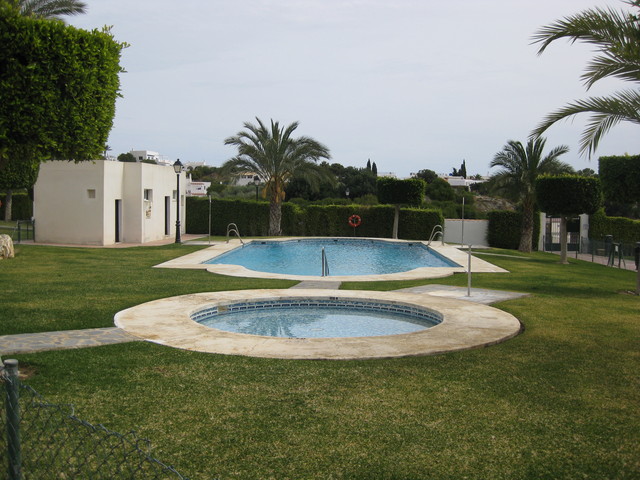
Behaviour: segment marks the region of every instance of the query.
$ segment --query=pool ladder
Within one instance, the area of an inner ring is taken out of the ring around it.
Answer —
[[[229,243],[229,240],[230,234],[235,233],[243,246],[245,244],[244,243],[239,233],[238,227],[235,223],[231,223],[227,226],[227,230],[226,235],[227,239],[226,242]]]
[[[322,261],[322,268],[321,266],[322,272],[322,277],[328,276],[330,275],[328,262],[325,251],[325,249],[323,246],[321,255]]]
[[[441,240],[443,247],[444,245],[444,234],[442,225],[437,225],[433,227],[433,228],[430,236],[427,245],[430,246],[433,240],[437,238],[438,235],[440,235]]]

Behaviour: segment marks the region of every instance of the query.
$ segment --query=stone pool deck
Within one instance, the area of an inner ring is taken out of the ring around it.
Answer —
[[[120,328],[113,327],[111,328],[104,328],[9,335],[0,336],[0,355],[5,357],[9,355],[33,353],[54,350],[84,348],[137,341],[142,341],[142,339],[132,335]],[[416,294],[424,294],[442,297],[454,298],[476,303],[489,304],[522,297],[528,295],[523,293],[471,288],[471,295],[467,296],[467,288],[441,285],[427,285],[400,290],[406,292]],[[339,282],[302,282],[291,289],[328,288],[339,288]],[[342,295],[349,291],[341,291]]]

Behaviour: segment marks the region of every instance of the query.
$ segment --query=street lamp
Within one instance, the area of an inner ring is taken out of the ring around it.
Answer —
[[[180,224],[180,175],[182,171],[183,165],[178,158],[174,164],[173,163],[173,168],[176,174],[177,178],[176,203],[176,222],[175,243],[181,243]]]
[[[260,183],[260,180],[258,176],[256,174],[253,178],[253,182],[256,188],[256,201],[258,201],[258,187]]]
[[[346,188],[345,192],[347,200],[348,198],[349,200],[349,196],[350,192],[349,188]]]

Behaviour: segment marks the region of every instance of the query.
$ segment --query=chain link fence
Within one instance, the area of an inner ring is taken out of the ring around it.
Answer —
[[[32,388],[18,380],[18,362],[14,360],[4,360],[4,371],[0,371],[0,377],[5,395],[0,410],[0,471],[8,472],[8,480],[84,479],[89,480],[138,479],[189,480],[171,467],[150,456],[150,443],[146,440],[137,438],[134,432],[124,435],[109,430],[101,425],[95,426],[75,416],[73,405],[50,404]]]

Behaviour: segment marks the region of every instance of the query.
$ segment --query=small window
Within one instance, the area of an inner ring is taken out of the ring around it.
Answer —
[[[87,192],[88,198],[91,199],[95,199],[96,197],[96,190],[94,189],[88,189]]]
[[[147,201],[152,201],[153,199],[153,193],[152,189],[144,189],[144,200]]]
[[[177,192],[178,191],[174,190],[172,192],[172,200],[175,201],[176,201],[177,197]]]

